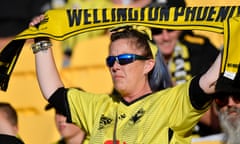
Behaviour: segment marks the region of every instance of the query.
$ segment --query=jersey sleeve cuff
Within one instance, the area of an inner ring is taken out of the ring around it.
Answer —
[[[199,81],[202,75],[203,74],[198,74],[200,75],[195,76],[192,80],[190,84],[189,94],[190,96],[190,100],[193,107],[198,110],[202,110],[209,106],[211,104],[213,96],[213,94],[206,94],[201,88],[199,84]]]
[[[68,102],[67,97],[67,91],[69,90],[63,87],[59,88],[52,94],[52,95],[48,100],[49,103],[54,107],[56,111],[63,115],[67,117],[67,122],[72,122],[71,115]]]

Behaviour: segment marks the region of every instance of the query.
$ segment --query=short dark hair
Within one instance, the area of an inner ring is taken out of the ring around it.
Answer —
[[[151,49],[148,43],[149,37],[145,34],[138,31],[134,29],[132,29],[132,26],[126,26],[121,29],[123,30],[113,31],[113,33],[111,35],[111,43],[119,39],[131,39],[133,43],[131,43],[137,46],[135,47],[143,51],[142,55],[146,57],[153,58],[153,53],[152,55]]]

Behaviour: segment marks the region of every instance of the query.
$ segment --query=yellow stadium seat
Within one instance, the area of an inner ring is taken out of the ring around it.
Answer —
[[[108,54],[109,36],[105,35],[97,37],[88,40],[82,41],[79,42],[74,49],[73,54],[71,60],[70,66],[61,70],[61,75],[66,86],[69,86],[80,87],[87,91],[91,92],[104,93],[110,93],[112,89],[112,82],[109,71],[105,64],[105,58],[106,58]]]

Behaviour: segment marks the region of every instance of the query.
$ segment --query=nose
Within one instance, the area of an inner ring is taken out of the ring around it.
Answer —
[[[120,66],[119,62],[116,60],[113,65],[113,68],[116,68]]]
[[[231,106],[236,105],[236,103],[234,99],[230,96],[229,98],[228,96],[228,105]]]
[[[57,121],[61,122],[65,122],[66,121],[66,117],[65,116],[60,114],[56,114],[55,116]]]
[[[169,36],[169,32],[167,30],[163,30],[162,32],[162,36],[164,40],[168,40],[170,37]]]
[[[120,69],[120,67],[119,69],[120,65],[117,60],[116,60],[111,68],[111,71],[115,72]]]

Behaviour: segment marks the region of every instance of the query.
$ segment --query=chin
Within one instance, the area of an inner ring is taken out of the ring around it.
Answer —
[[[168,48],[167,49],[161,50],[162,54],[165,56],[171,56],[173,52],[173,50]]]

